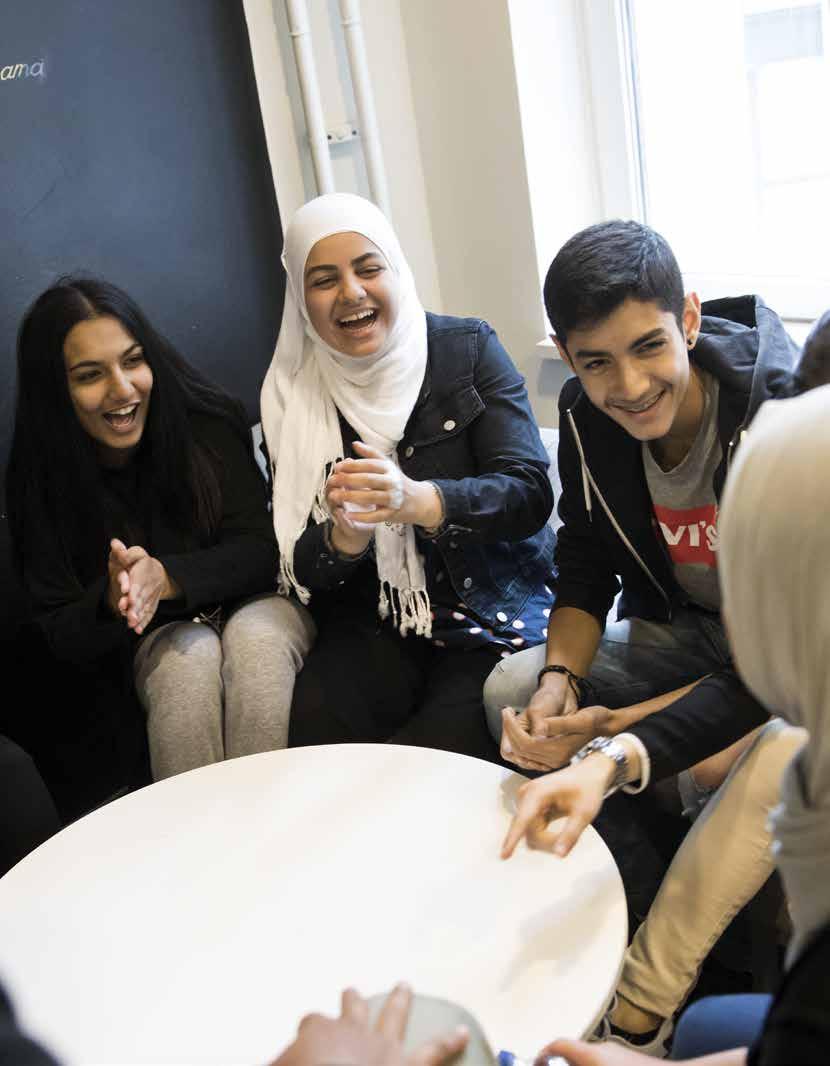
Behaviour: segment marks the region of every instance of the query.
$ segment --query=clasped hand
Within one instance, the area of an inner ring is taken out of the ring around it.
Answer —
[[[361,458],[342,460],[336,463],[327,481],[325,493],[326,501],[335,523],[340,528],[353,534],[361,525],[372,527],[382,523],[419,525],[428,528],[438,527],[443,517],[441,500],[436,487],[427,481],[416,481],[406,476],[394,462],[377,449],[356,440],[353,447]],[[372,537],[369,529],[367,539]]]
[[[113,613],[124,618],[129,626],[137,635],[141,635],[154,616],[162,598],[173,598],[176,592],[163,565],[140,546],[126,547],[122,541],[114,538],[110,543],[110,552],[108,560],[108,602]]]
[[[605,732],[610,716],[608,708],[599,705],[541,716],[539,702],[532,702],[518,715],[509,707],[502,710],[503,726],[501,752],[503,757],[524,769],[546,772],[564,766],[578,750],[591,740]],[[536,692],[534,699],[542,693]]]

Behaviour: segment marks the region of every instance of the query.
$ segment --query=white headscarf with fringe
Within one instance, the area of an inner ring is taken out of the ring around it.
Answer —
[[[320,196],[297,210],[286,231],[282,258],[287,277],[283,317],[276,350],[261,390],[262,428],[272,462],[274,526],[280,550],[279,589],[285,593],[294,591],[303,604],[310,600],[310,591],[298,582],[294,570],[294,549],[311,516],[317,523],[328,518],[324,494],[327,473],[333,463],[344,457],[338,410],[361,439],[397,463],[396,448],[418,396],[426,370],[427,350],[426,318],[410,270],[391,225],[375,205],[355,195],[338,193]],[[316,242],[340,232],[361,233],[383,253],[398,283],[398,312],[379,352],[363,357],[347,356],[324,342],[310,323],[304,295],[304,274],[307,258]],[[422,561],[411,525],[393,526],[379,524],[375,533],[375,553],[380,584],[379,615],[392,617],[402,636],[410,630],[430,636],[431,614]]]
[[[814,935],[830,922],[830,606],[830,526],[828,520],[830,493],[830,385],[796,398],[769,402],[762,406],[741,446],[728,479],[719,516],[719,565],[724,611],[736,663],[748,687],[767,708],[809,731],[808,741],[784,772],[781,805],[771,814],[774,847],[790,906],[795,931],[788,958],[792,963]]]

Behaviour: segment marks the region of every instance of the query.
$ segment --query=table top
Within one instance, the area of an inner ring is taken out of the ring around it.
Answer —
[[[530,1056],[555,1036],[580,1036],[596,1022],[616,983],[626,942],[626,908],[620,876],[603,841],[589,828],[566,860],[521,847],[508,863],[498,853],[523,777],[480,760],[438,751],[390,745],[335,745],[284,750],[219,763],[153,784],[86,816],[37,849],[0,880],[0,971],[25,1025],[71,1064],[264,1063],[293,1038],[299,1018],[312,1011],[335,1013],[341,988],[351,984],[368,996],[406,979],[416,990],[463,1004],[479,1019],[492,1045]]]

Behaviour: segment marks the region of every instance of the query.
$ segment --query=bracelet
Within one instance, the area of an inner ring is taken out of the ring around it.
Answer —
[[[340,551],[333,542],[332,537],[333,528],[334,524],[332,519],[328,519],[324,524],[323,535],[324,544],[331,554],[335,556],[339,561],[347,563],[354,563],[362,560],[370,550],[372,546],[371,540],[359,554],[355,555],[350,555]]]
[[[615,764],[614,776],[604,795],[604,799],[614,793],[627,781],[629,766],[627,754],[622,744],[616,739],[605,736],[599,736],[588,742],[573,755],[570,761],[571,765],[579,763],[593,753],[600,753],[611,759]]]
[[[560,664],[551,664],[543,667],[537,675],[537,688],[541,683],[542,679],[545,674],[552,673],[558,673],[566,676],[570,687],[578,703],[580,702],[583,692],[587,693],[591,691],[592,687],[586,679],[576,674],[568,668]]]
[[[434,539],[444,532],[447,524],[446,515],[446,505],[443,493],[438,485],[432,481],[426,482],[433,487],[437,495],[441,508],[441,518],[437,525],[433,527],[429,527],[420,526],[421,534],[428,539]]]

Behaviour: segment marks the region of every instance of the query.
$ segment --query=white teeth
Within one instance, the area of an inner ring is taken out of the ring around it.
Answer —
[[[646,410],[655,404],[659,397],[660,396],[655,396],[643,404],[635,406],[621,405],[616,405],[620,408],[631,413],[639,413]]]
[[[354,314],[344,317],[339,320],[341,323],[357,321],[367,317],[374,313],[373,309],[366,309],[366,310],[355,312]]]
[[[137,408],[138,404],[132,404],[125,407],[107,412],[108,415],[117,416],[123,416],[131,414]]]

